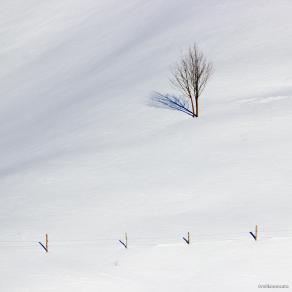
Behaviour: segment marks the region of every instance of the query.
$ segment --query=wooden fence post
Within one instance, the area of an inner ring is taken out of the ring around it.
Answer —
[[[41,247],[46,251],[47,254],[49,250],[48,235],[49,234],[45,234],[45,243],[39,242],[38,242]]]
[[[190,238],[190,234],[188,231],[187,236],[187,238],[183,237],[184,241],[188,244],[190,244],[191,240]]]
[[[127,249],[128,247],[128,237],[126,232],[125,234],[125,242],[124,242],[121,240],[118,241]]]
[[[258,241],[259,237],[259,230],[258,225],[256,225],[255,230],[255,240]]]
[[[48,247],[49,249],[48,244],[48,234],[46,234],[45,239],[46,252],[48,253],[49,250]]]
[[[128,237],[126,232],[125,234],[125,240],[126,248],[128,248]]]

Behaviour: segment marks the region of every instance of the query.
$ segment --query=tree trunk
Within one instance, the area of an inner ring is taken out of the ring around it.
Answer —
[[[196,115],[194,107],[194,104],[192,96],[190,99],[191,99],[192,111],[192,113],[193,119]]]
[[[199,116],[199,112],[198,103],[198,98],[195,99],[196,103],[196,111],[195,115],[198,119]]]

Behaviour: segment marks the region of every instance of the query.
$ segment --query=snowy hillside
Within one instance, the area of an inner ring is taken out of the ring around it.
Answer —
[[[292,201],[291,197],[292,101],[292,23],[291,18],[292,4],[290,0],[224,1],[171,0],[167,1],[127,0],[123,1],[69,0],[38,1],[34,0],[0,0],[0,291],[10,292],[73,291],[179,291],[257,291],[260,284],[279,284],[292,286]],[[154,92],[179,94],[169,83],[171,66],[178,60],[182,52],[196,41],[214,66],[215,72],[200,100],[201,117],[195,120],[181,112],[153,103]],[[46,254],[38,243],[44,240],[45,233],[49,234],[50,251]],[[259,241],[255,242],[249,233],[259,224]],[[124,240],[124,232],[128,233],[129,248],[125,249],[117,240]],[[181,238],[191,232],[191,245],[187,245]]]

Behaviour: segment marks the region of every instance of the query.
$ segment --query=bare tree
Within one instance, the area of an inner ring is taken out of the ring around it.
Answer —
[[[206,58],[202,52],[198,48],[196,44],[194,44],[193,47],[190,47],[187,53],[183,55],[180,61],[176,65],[172,73],[173,77],[171,80],[172,84],[176,86],[185,96],[189,98],[191,102],[192,108],[193,117],[199,117],[199,108],[198,101],[209,79],[213,72],[213,67],[212,63],[208,62]]]

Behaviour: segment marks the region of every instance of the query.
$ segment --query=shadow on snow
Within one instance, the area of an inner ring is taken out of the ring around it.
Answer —
[[[188,115],[193,116],[192,112],[189,109],[189,104],[187,100],[174,96],[175,95],[162,94],[158,92],[154,92],[150,99],[150,106],[156,107],[159,108],[163,108],[175,110],[183,112]]]

